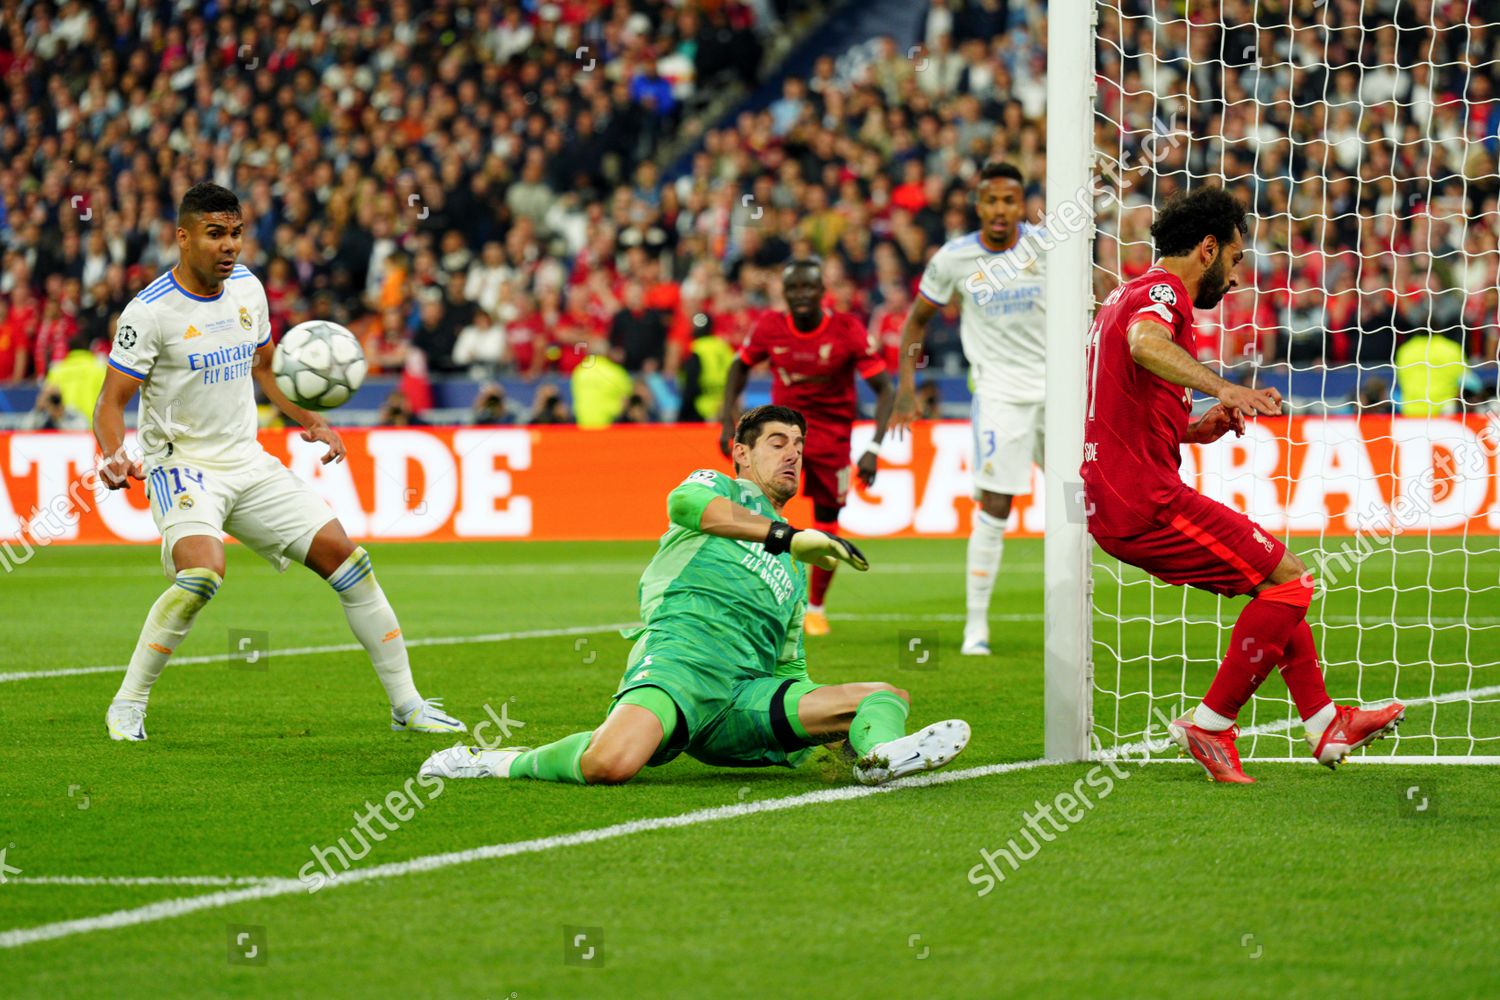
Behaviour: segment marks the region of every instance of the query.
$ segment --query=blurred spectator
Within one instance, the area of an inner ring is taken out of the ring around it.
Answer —
[[[464,372],[471,355],[456,348],[484,311],[506,342],[500,369],[527,379],[578,371],[590,338],[607,333],[631,372],[676,374],[692,342],[688,318],[703,311],[730,346],[775,299],[775,268],[792,254],[824,254],[831,305],[867,316],[889,352],[922,267],[940,244],[973,229],[967,189],[983,160],[999,156],[1022,166],[1034,223],[1045,169],[1045,5],[1034,0],[958,0],[928,10],[923,71],[888,37],[873,60],[820,52],[808,74],[776,81],[777,99],[718,125],[700,115],[708,100],[759,82],[762,47],[786,17],[829,2],[601,3],[293,4],[66,4],[67,33],[49,4],[8,4],[0,14],[7,96],[0,110],[0,381],[44,375],[79,328],[103,336],[126,301],[177,260],[173,211],[182,189],[206,175],[239,191],[248,213],[243,260],[265,282],[274,337],[310,314],[337,318],[362,334],[372,371],[399,372],[419,413],[427,378]],[[1492,29],[1447,27],[1445,6],[1397,4],[1391,18],[1364,21],[1342,0],[1330,7],[1362,30],[1325,29],[1319,5],[1293,4],[1268,21],[1242,0],[1187,18],[1156,20],[1158,4],[1126,0],[1099,7],[1095,148],[1120,179],[1120,203],[1100,211],[1098,273],[1132,278],[1151,265],[1150,206],[1191,182],[1222,177],[1252,203],[1252,256],[1239,289],[1199,319],[1198,355],[1247,368],[1290,361],[1301,367],[1392,364],[1398,336],[1448,334],[1473,363],[1496,359],[1497,123],[1492,74],[1472,72],[1469,54],[1493,49]],[[933,366],[956,374],[963,362],[949,309],[927,338]],[[666,141],[695,140],[680,175],[668,175]],[[1310,32],[1318,35],[1316,64],[1303,61]],[[1309,87],[1321,102],[1293,99]]]
[[[28,334],[12,309],[8,300],[0,295],[0,386],[16,382],[26,377],[29,367]]]
[[[506,425],[518,422],[518,414],[512,407],[502,386],[489,382],[481,387],[474,403],[470,417],[470,423],[476,425]]]
[[[400,427],[405,426],[422,426],[424,421],[414,412],[404,391],[397,389],[388,396],[380,412],[377,423],[384,426]]]
[[[46,385],[38,395],[35,408],[30,416],[29,428],[36,430],[86,430],[89,426],[89,421],[83,414],[64,405],[62,393],[56,386]]]
[[[538,388],[527,423],[532,425],[561,424],[568,424],[573,421],[567,405],[556,386],[551,384],[543,384]]]
[[[428,371],[435,373],[454,373],[462,370],[463,366],[454,361],[453,353],[458,333],[445,318],[445,302],[439,297],[429,295],[419,306],[419,324],[411,340],[411,345],[421,351],[425,358]]]
[[[468,366],[470,377],[477,379],[493,378],[506,359],[507,355],[506,335],[504,330],[494,324],[489,313],[481,309],[475,312],[472,323],[460,331],[453,350],[454,364]]]
[[[916,390],[917,402],[918,419],[941,419],[941,395],[936,383],[929,381],[920,384]]]
[[[62,360],[52,365],[46,376],[45,385],[60,394],[62,404],[67,411],[83,416],[84,427],[91,427],[94,408],[103,386],[106,370],[105,360],[91,350],[92,337],[86,330],[75,334],[68,345],[69,351]]]
[[[1455,412],[1465,371],[1463,351],[1457,342],[1441,334],[1420,334],[1407,338],[1396,351],[1395,359],[1401,399],[1400,410],[1403,416],[1427,416]]]
[[[1384,379],[1377,376],[1371,376],[1362,383],[1358,397],[1358,412],[1373,415],[1391,415],[1396,411],[1390,397],[1390,387]]]
[[[623,308],[614,314],[609,333],[611,347],[623,349],[623,365],[629,373],[660,370],[664,362],[666,346],[666,325],[659,311],[645,307],[645,290],[639,281],[629,281],[625,287]]]
[[[368,366],[369,375],[402,371],[405,366],[410,344],[405,318],[401,309],[393,307],[382,311],[377,319],[368,324],[367,331],[362,341]]]
[[[619,349],[610,350],[602,339],[596,339],[589,344],[590,352],[570,375],[571,391],[579,427],[593,429],[610,426],[622,412],[633,389],[633,380],[619,360],[623,352]]]
[[[735,357],[735,349],[715,333],[710,316],[701,312],[695,314],[690,321],[693,340],[686,359],[681,366],[682,403],[676,418],[678,422],[717,421],[722,408],[728,373]]]

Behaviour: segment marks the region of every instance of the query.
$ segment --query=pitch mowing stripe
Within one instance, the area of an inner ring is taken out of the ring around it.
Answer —
[[[365,882],[429,872],[460,865],[601,842],[645,832],[686,827],[723,820],[861,798],[904,789],[955,782],[1036,768],[1060,762],[1037,759],[908,777],[882,786],[855,785],[780,798],[697,810],[680,815],[636,820],[604,827],[524,841],[496,844],[347,871],[324,883],[324,890]],[[308,892],[301,880],[280,878],[249,887],[171,899],[101,915],[0,932],[0,948],[15,948],[42,941],[154,922],[249,901]]]
[[[618,575],[639,577],[649,556],[628,562],[579,564],[573,563],[452,564],[394,564],[383,562],[381,575],[442,576],[582,575]],[[126,566],[107,566],[85,569],[48,566],[26,568],[26,576],[74,578],[123,577],[156,577],[148,563]],[[922,572],[962,574],[962,563],[946,563],[879,563],[876,568],[882,571],[911,573]],[[1040,575],[1043,563],[1015,561],[1005,563],[1006,572],[1025,571]]]
[[[470,636],[431,637],[406,640],[406,647],[457,645],[486,643],[595,634],[635,627],[638,623],[609,624],[486,634]],[[5,673],[0,673],[0,683],[57,677],[124,672],[128,665],[110,665]],[[291,648],[268,651],[267,656],[296,656],[343,652],[364,652],[364,647],[356,642],[321,646]],[[220,654],[175,658],[170,662],[174,665],[182,665],[224,662],[244,659],[244,653]]]
[[[223,886],[258,885],[278,881],[273,877],[203,876],[145,876],[141,877],[121,876],[42,876],[30,877],[8,877],[5,884],[81,886]]]

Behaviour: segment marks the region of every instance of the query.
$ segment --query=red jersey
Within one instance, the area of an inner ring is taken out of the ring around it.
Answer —
[[[1181,445],[1190,420],[1191,390],[1172,384],[1137,364],[1131,356],[1126,331],[1139,318],[1149,318],[1169,327],[1178,346],[1191,353],[1194,345],[1192,306],[1182,281],[1159,267],[1153,267],[1139,277],[1117,287],[1097,313],[1089,335],[1087,364],[1088,390],[1082,475],[1088,503],[1088,529],[1094,536],[1127,537],[1153,529],[1161,524],[1160,512],[1187,488],[1180,477]]]
[[[787,313],[771,311],[764,313],[751,329],[738,355],[750,367],[769,358],[773,378],[772,403],[799,410],[809,422],[841,424],[841,436],[847,436],[848,428],[858,415],[855,374],[867,378],[885,370],[878,345],[852,314],[825,311],[818,327],[805,333],[796,329]]]

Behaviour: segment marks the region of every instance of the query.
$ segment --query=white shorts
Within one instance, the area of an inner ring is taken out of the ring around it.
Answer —
[[[221,538],[226,532],[269,561],[280,572],[303,558],[317,530],[336,518],[328,504],[271,454],[263,453],[243,468],[229,473],[204,471],[185,462],[168,460],[146,472],[146,489],[156,526],[162,535],[161,563],[168,578],[176,575],[171,550],[179,539],[199,534]]]
[[[1032,463],[1041,466],[1044,454],[1044,403],[1023,404],[999,401],[985,397],[976,389],[971,406],[974,441],[973,476],[974,490],[1014,496],[1031,494]]]

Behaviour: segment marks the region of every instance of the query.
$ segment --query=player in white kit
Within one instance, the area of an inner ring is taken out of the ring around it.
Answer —
[[[971,368],[974,453],[972,471],[978,508],[974,514],[967,556],[967,612],[962,651],[963,655],[990,655],[988,611],[1003,548],[1003,534],[1014,496],[1031,494],[1032,463],[1042,464],[1045,390],[1045,231],[1023,222],[1025,199],[1023,175],[1013,164],[992,161],[982,168],[974,202],[981,228],[945,244],[929,261],[903,329],[899,379],[892,427],[906,427],[915,417],[915,369],[929,321],[957,295],[960,307],[960,337]]]
[[[203,606],[215,595],[225,573],[224,534],[229,533],[282,571],[293,561],[303,563],[330,583],[389,697],[393,730],[445,733],[465,732],[463,723],[445,714],[437,700],[424,700],[414,686],[397,618],[373,575],[368,552],[352,543],[326,503],[259,445],[253,385],[303,430],[302,439],[328,445],[324,463],[342,460],[346,450],[338,434],[322,416],[292,404],[279,390],[271,373],[272,353],[267,300],[261,281],[237,261],[244,233],[240,203],[230,190],[204,182],[186,191],[178,210],[179,263],[129,302],[121,313],[93,428],[102,453],[98,473],[109,490],[128,488],[130,478],[143,481],[162,540],[162,565],[172,582],[151,609],[106,720],[111,740],[145,741],[144,717],[150,690]],[[124,450],[124,408],[140,388],[138,461]]]

